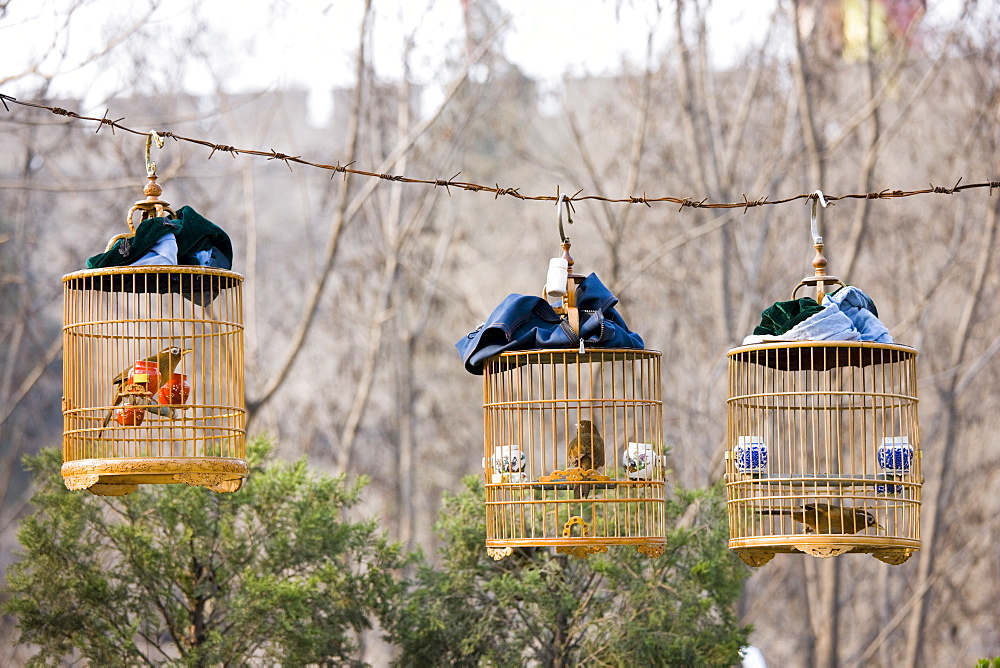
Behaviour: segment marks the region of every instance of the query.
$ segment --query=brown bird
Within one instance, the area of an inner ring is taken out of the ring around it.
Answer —
[[[567,449],[567,462],[570,467],[578,467],[585,470],[598,469],[605,465],[605,443],[596,426],[589,420],[581,420],[577,426],[577,434],[569,443]],[[577,485],[576,490],[577,498],[589,496],[592,485]]]
[[[850,534],[857,533],[870,527],[883,528],[877,522],[873,514],[859,508],[843,507],[835,504],[817,503],[810,503],[805,505],[800,509],[771,509],[759,510],[759,514],[770,515],[788,515],[795,521],[805,524],[807,528],[806,533],[827,534]]]
[[[185,354],[193,351],[189,349],[183,349],[176,346],[163,348],[157,353],[146,358],[147,362],[156,362],[159,375],[159,380],[156,387],[148,386],[147,389],[155,396],[159,388],[169,381],[177,366]],[[117,406],[123,401],[122,387],[134,367],[130,366],[111,380],[114,387],[115,396],[112,406]],[[102,426],[106,427],[112,418],[114,413],[113,408],[107,415]],[[144,403],[156,403],[152,399]]]

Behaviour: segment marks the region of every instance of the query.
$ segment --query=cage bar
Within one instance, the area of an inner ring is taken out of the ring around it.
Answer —
[[[516,547],[554,547],[559,552],[585,557],[617,545],[632,545],[650,557],[662,554],[665,543],[664,459],[660,386],[660,352],[646,350],[606,349],[585,351],[560,349],[506,352],[489,359],[484,366],[484,466],[487,524],[487,550],[496,560],[511,554]]]
[[[63,477],[68,489],[87,489],[99,495],[119,495],[134,492],[139,484],[185,483],[223,492],[237,491],[248,472],[245,456],[245,425],[242,275],[226,270],[196,266],[130,266],[81,271],[64,276]],[[173,348],[178,352],[165,364],[148,372],[136,363]],[[132,369],[132,382],[112,380]]]
[[[902,345],[852,341],[804,341],[741,346],[729,352],[728,446],[726,462],[726,482],[730,531],[729,547],[750,565],[761,566],[780,552],[803,552],[820,558],[851,552],[868,553],[889,564],[900,564],[920,547],[920,511],[922,482],[920,439],[917,415],[916,350]]]

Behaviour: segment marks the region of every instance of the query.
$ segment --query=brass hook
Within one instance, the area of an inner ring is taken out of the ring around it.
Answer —
[[[145,149],[145,159],[148,182],[142,190],[147,199],[138,201],[131,207],[126,215],[126,222],[130,231],[126,233],[117,235],[109,241],[106,250],[110,250],[118,240],[134,237],[136,229],[133,219],[133,215],[136,211],[140,211],[140,222],[152,217],[177,217],[168,202],[158,199],[162,192],[162,188],[157,182],[156,165],[151,156],[153,141],[161,150],[166,142],[155,130],[151,130],[146,136]]]
[[[565,193],[561,193],[558,197],[556,204],[557,208],[557,213],[558,227],[561,240],[564,244],[569,243],[569,238],[565,235],[563,225],[563,205],[565,202],[565,206],[568,224],[572,224],[572,202],[567,197]]]
[[[145,146],[145,163],[146,165],[147,177],[155,177],[157,165],[151,159],[151,150],[153,141],[155,141],[158,148],[161,149],[164,147],[165,141],[155,130],[151,130],[147,136]]]
[[[813,238],[814,244],[823,244],[822,236],[819,233],[818,219],[817,214],[817,205],[820,204],[825,208],[829,205],[821,190],[816,190],[812,199],[812,203],[810,220],[811,232]]]
[[[816,286],[816,302],[821,304],[825,295],[825,286],[838,284],[842,286],[845,284],[837,278],[826,273],[827,261],[824,255],[824,247],[823,237],[819,234],[818,211],[819,204],[824,208],[831,204],[825,197],[821,190],[817,190],[809,197],[812,201],[810,219],[811,233],[816,254],[813,260],[814,276],[805,278],[796,286],[792,293],[792,299],[796,299],[796,294],[799,288],[806,285]]]

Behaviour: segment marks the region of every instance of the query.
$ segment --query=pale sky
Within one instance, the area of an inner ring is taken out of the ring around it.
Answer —
[[[202,20],[217,38],[191,46],[196,49],[218,50],[219,72],[189,73],[185,86],[196,91],[214,89],[213,77],[223,76],[230,92],[293,84],[323,90],[350,83],[362,4],[359,0],[290,0],[241,2],[235,10],[232,0],[163,0],[152,21],[159,39],[185,40],[193,21]],[[530,76],[543,79],[614,71],[623,58],[640,63],[645,53],[646,36],[655,17],[654,3],[607,0],[551,1],[501,0],[501,4],[513,17],[505,42],[507,56]],[[63,94],[101,88],[114,89],[114,73],[106,68],[74,67],[146,11],[146,1],[86,0],[70,25],[67,37],[52,45],[52,38],[62,26],[66,6],[75,0],[12,1],[5,17],[0,18],[0,82],[42,57],[44,72],[65,72],[56,85]],[[402,36],[414,30],[417,36],[417,79],[431,80],[450,48],[460,46],[463,27],[460,0],[376,0],[375,53],[377,71],[389,78],[401,74],[399,58]],[[732,57],[733,47],[746,45],[754,33],[764,29],[774,1],[716,0],[713,12],[720,35],[739,25],[746,38],[716,40],[716,56],[721,62]],[[669,39],[674,15],[668,6],[659,20],[660,41]],[[61,64],[54,55],[67,54]]]
[[[170,71],[169,51],[160,45],[166,41],[212,55],[209,69],[188,68],[180,85],[190,93],[208,93],[220,85],[230,93],[294,86],[309,89],[312,110],[319,113],[332,88],[350,83],[362,6],[361,0],[246,0],[238,4],[228,0],[162,0],[147,28],[152,33],[117,48],[101,65],[79,63],[120,34],[149,8],[147,0],[14,0],[0,19],[0,91],[16,97],[37,87],[39,78],[14,79],[29,63],[41,61],[44,73],[60,73],[48,95],[83,97],[86,105],[98,105],[123,87],[123,72],[133,67],[138,44],[146,45],[144,66],[153,72]],[[564,76],[613,73],[623,61],[642,63],[651,26],[657,26],[655,46],[668,49],[673,27],[673,3],[665,2],[658,21],[652,0],[499,0],[513,20],[504,41],[506,56],[527,74],[552,88]],[[413,77],[419,83],[430,83],[463,41],[461,0],[376,0],[374,51],[376,71],[387,79],[399,77],[402,38],[409,32],[417,35]],[[725,67],[761,40],[777,0],[713,0],[709,17],[711,53],[716,65]],[[928,21],[946,22],[961,4],[960,0],[930,0]],[[187,45],[195,20],[207,26],[210,37]],[[66,5],[81,4],[67,30],[62,30]]]

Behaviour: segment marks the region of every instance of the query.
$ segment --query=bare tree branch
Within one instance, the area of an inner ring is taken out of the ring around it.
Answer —
[[[302,345],[313,323],[322,293],[333,266],[343,228],[372,193],[379,181],[370,179],[347,205],[347,182],[342,182],[340,203],[337,208],[323,266],[306,307],[305,314],[293,334],[288,355],[259,397],[247,401],[249,412],[257,411],[268,402],[283,383],[302,349]],[[395,149],[387,156],[377,168],[378,172],[388,172],[414,144],[438,119],[464,82],[471,67],[482,57],[498,34],[499,29],[490,40],[486,40],[468,61],[460,75],[454,79],[437,108],[406,137],[401,138]],[[356,125],[359,121],[358,114],[354,113],[351,118],[348,133],[352,143],[356,143],[358,134]],[[355,110],[360,108],[360,85],[355,100]],[[360,82],[362,64],[359,51],[358,77]],[[352,159],[357,149],[351,149],[347,159]],[[366,18],[370,12],[366,10]]]

